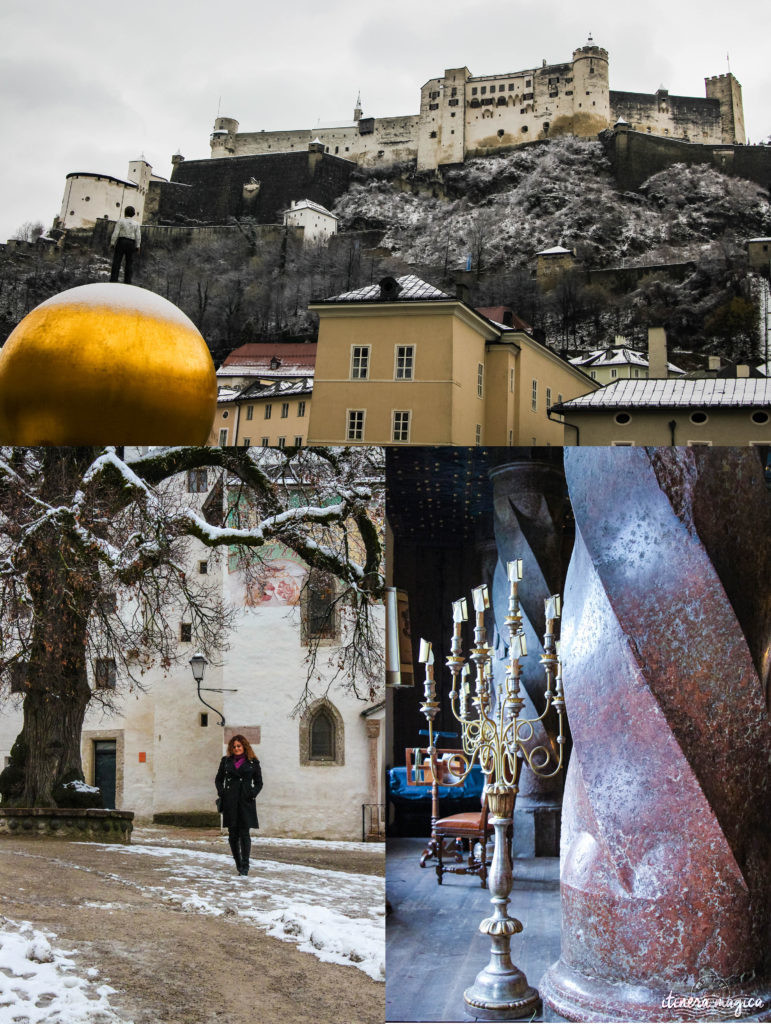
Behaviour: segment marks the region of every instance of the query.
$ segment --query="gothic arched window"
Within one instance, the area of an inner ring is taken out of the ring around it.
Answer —
[[[333,758],[335,747],[335,726],[332,717],[325,708],[321,708],[312,718],[309,728],[309,756],[311,760]]]
[[[305,711],[300,722],[300,764],[311,766],[336,766],[344,764],[344,726],[343,719],[336,707],[325,697],[313,702]]]

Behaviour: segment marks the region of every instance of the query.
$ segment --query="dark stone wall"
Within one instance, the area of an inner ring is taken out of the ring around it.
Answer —
[[[720,100],[712,98],[685,97],[666,94],[661,94],[669,112],[663,116],[669,118],[684,137],[691,133],[701,130],[707,131],[714,137],[721,138],[722,118]],[[636,93],[610,90],[611,118],[615,120],[621,117],[633,125],[654,122],[659,118],[659,95]]]
[[[694,164],[709,164],[721,172],[753,181],[771,191],[771,147],[755,146],[703,145],[626,130],[602,132],[600,138],[603,143],[619,186],[623,189],[636,189],[649,177],[677,163]]]
[[[145,208],[145,222],[167,224],[179,223],[222,224],[232,217],[250,217],[263,224],[275,223],[292,200],[309,199],[329,208],[347,188],[354,164],[341,158],[321,153],[298,152],[186,161],[175,166],[170,183],[157,182],[151,183]],[[253,180],[261,183],[258,190],[246,194],[243,187]]]

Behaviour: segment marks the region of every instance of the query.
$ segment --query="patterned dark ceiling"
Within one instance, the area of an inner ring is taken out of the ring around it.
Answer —
[[[426,447],[386,448],[386,509],[390,525],[396,538],[423,540],[434,545],[457,543],[470,535],[482,516],[492,511],[493,488],[488,474],[490,468],[504,461],[519,458],[557,458],[562,453],[558,449],[462,447]]]

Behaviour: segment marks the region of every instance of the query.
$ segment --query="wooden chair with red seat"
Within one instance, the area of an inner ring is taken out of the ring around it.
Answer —
[[[481,880],[481,886],[486,889],[487,879],[487,844],[494,831],[488,823],[487,795],[485,787],[482,794],[480,811],[460,813],[436,820],[435,827],[437,861],[436,868],[438,884],[442,884],[443,873],[478,874]],[[444,842],[455,841],[455,865],[447,866],[444,862]],[[480,843],[480,857],[476,858],[475,851],[476,844]],[[463,854],[463,842],[468,842],[468,855]]]

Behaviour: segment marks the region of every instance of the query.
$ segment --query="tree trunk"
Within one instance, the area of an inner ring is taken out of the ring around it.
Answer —
[[[24,790],[19,802],[20,806],[34,807],[55,806],[54,789],[61,782],[83,777],[80,748],[80,739],[86,709],[91,695],[86,672],[86,637],[84,616],[61,606],[35,610],[35,624],[28,678],[28,691],[25,698],[22,737],[26,751]]]

